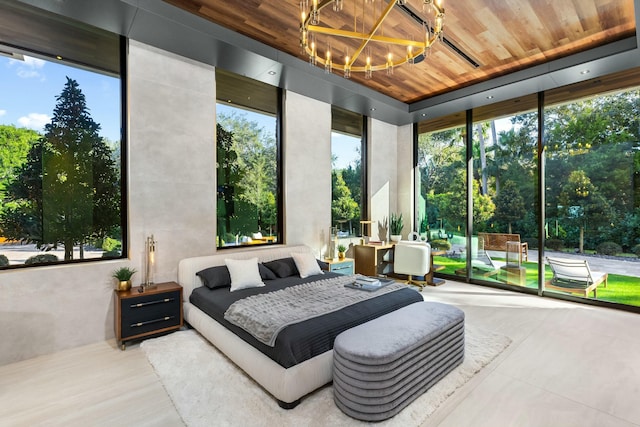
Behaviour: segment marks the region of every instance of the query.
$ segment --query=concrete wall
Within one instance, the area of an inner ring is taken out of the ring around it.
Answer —
[[[18,270],[0,272],[0,365],[98,341],[113,338],[113,269],[126,265],[142,270],[145,238],[152,233],[157,241],[156,282],[176,280],[178,260],[187,257],[215,253],[215,69],[131,40],[128,54],[129,128],[128,203],[130,259]],[[289,92],[286,96],[284,129],[285,183],[284,191],[286,243],[307,243],[319,256],[326,248],[330,223],[331,177],[331,105]],[[372,120],[370,127],[370,177],[372,219],[377,220],[405,204],[397,202],[398,188],[397,167],[405,156],[397,156],[398,139],[406,133],[392,125]],[[143,278],[139,272],[133,279],[139,282]]]

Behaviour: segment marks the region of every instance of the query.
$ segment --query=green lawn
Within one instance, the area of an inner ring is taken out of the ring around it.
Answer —
[[[607,288],[599,286],[596,299],[634,306],[640,306],[640,278],[615,274],[609,274]],[[455,259],[439,256],[434,256],[434,263],[444,267],[439,273],[453,275],[457,275],[456,270],[465,269],[465,261],[462,259]],[[525,262],[522,264],[526,269],[526,286],[533,289],[537,289],[538,285],[538,264],[534,262]],[[495,276],[487,277],[474,273],[473,278],[491,281],[500,282]],[[545,279],[551,278],[552,274],[549,267],[545,265]]]

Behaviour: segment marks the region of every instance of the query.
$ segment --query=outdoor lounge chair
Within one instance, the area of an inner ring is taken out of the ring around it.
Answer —
[[[588,298],[589,292],[593,291],[593,297],[597,297],[597,289],[598,285],[603,284],[606,288],[608,273],[591,271],[586,260],[578,260],[546,257],[547,262],[553,273],[553,277],[545,282],[545,289],[549,289],[578,294]]]
[[[471,238],[472,243],[471,248],[471,262],[473,275],[474,274],[486,277],[496,276],[500,272],[500,268],[506,265],[506,262],[493,260],[484,248],[484,240],[475,236]],[[466,275],[466,268],[463,268],[455,271],[457,275]]]

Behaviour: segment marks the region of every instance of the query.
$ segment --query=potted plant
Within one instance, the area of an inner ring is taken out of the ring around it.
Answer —
[[[343,259],[345,258],[346,246],[342,245],[344,244],[339,244],[337,248],[338,252],[338,257],[339,259]]]
[[[131,277],[136,273],[135,269],[127,267],[121,267],[113,272],[112,276],[118,280],[117,289],[119,291],[125,291],[131,289],[132,284],[131,281]]]
[[[403,228],[403,220],[402,213],[398,214],[392,213],[390,217],[390,221],[389,225],[390,229],[390,239],[395,242],[401,241],[401,236]]]

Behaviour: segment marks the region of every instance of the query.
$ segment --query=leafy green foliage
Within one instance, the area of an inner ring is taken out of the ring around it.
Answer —
[[[352,197],[351,192],[347,186],[342,176],[342,171],[338,170],[334,170],[332,173],[332,196],[333,198],[331,207],[332,217],[332,223],[342,220],[344,221],[348,221],[359,217],[360,211],[358,204]]]
[[[126,281],[131,280],[131,278],[137,271],[136,269],[128,267],[124,266],[126,267],[121,267],[113,272],[111,276],[121,281]]]
[[[526,213],[523,196],[522,198],[516,183],[511,180],[507,180],[496,197],[495,202],[496,209],[494,217],[497,221],[503,221],[508,223],[508,232],[512,234],[512,222],[522,219]]]
[[[598,254],[607,255],[613,255],[611,256],[618,254],[622,252],[622,247],[616,243],[608,241],[609,242],[604,242],[598,245],[596,249]]]

